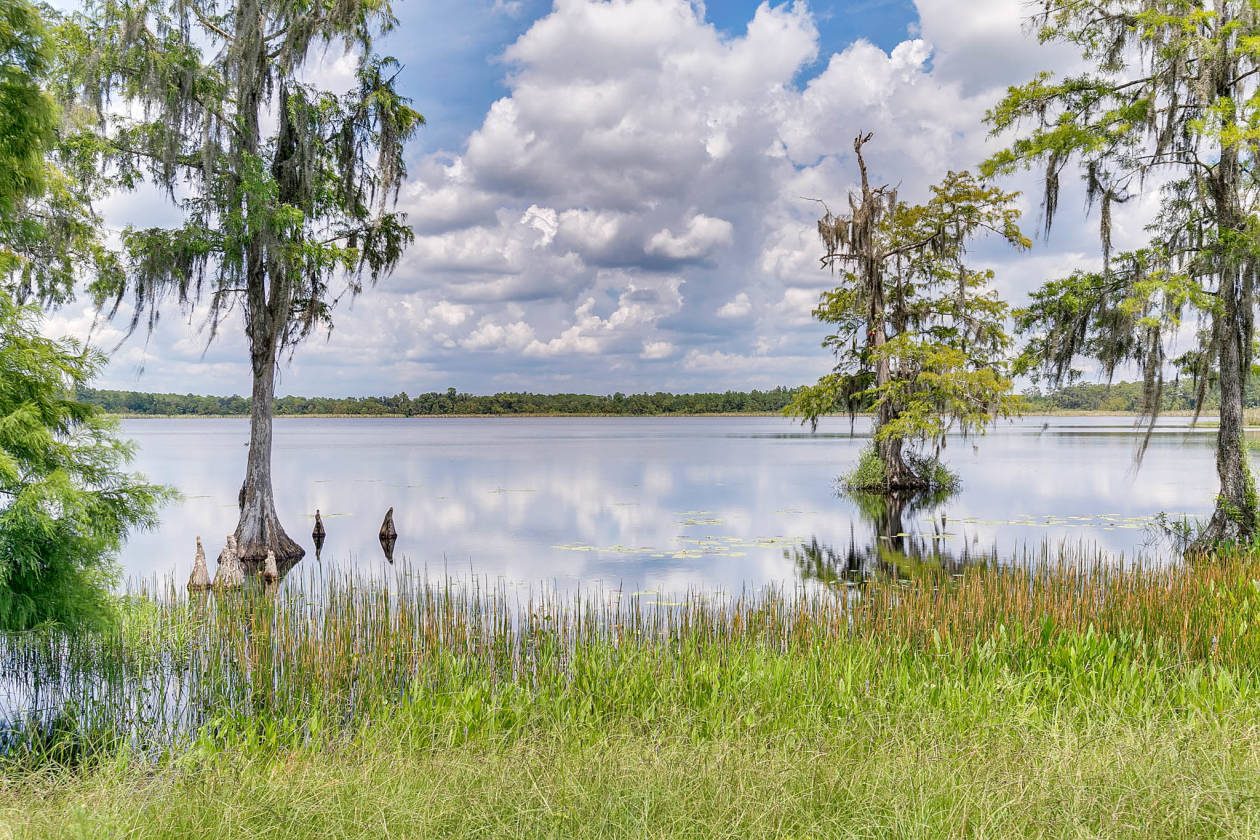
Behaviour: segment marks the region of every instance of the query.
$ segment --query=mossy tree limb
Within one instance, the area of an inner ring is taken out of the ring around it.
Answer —
[[[1011,145],[984,164],[987,175],[1032,166],[1045,167],[1045,225],[1054,221],[1062,172],[1072,165],[1080,171],[1090,200],[1098,206],[1103,268],[1049,283],[1021,315],[1021,326],[1033,336],[1025,367],[1042,369],[1056,383],[1074,377],[1073,362],[1081,357],[1097,359],[1109,377],[1120,364],[1140,366],[1146,383],[1145,410],[1154,426],[1166,373],[1171,367],[1189,368],[1203,390],[1215,379],[1221,398],[1216,463],[1221,488],[1215,511],[1199,542],[1201,548],[1223,541],[1253,541],[1259,517],[1242,437],[1244,385],[1251,371],[1257,274],[1260,267],[1260,6],[1253,0],[1172,0],[1055,0],[1034,19],[1042,40],[1074,44],[1091,67],[1080,75],[1059,79],[1046,72],[1011,91],[987,117],[995,132],[1020,131]],[[1113,208],[1135,197],[1153,177],[1163,181],[1159,217],[1150,227],[1150,247],[1113,256],[1111,237]],[[1176,341],[1198,320],[1197,345],[1176,359]]]
[[[250,446],[237,536],[243,561],[259,565],[271,550],[282,563],[302,556],[302,550],[285,532],[276,515],[271,478],[272,402],[279,359],[314,331],[331,328],[333,306],[394,269],[413,234],[393,205],[405,172],[403,147],[424,120],[395,89],[398,64],[373,52],[373,35],[395,24],[388,0],[89,0],[81,11],[66,16],[57,28],[62,59],[60,88],[68,107],[90,110],[95,119],[83,123],[74,139],[82,157],[93,161],[101,182],[112,189],[130,189],[146,182],[161,188],[178,211],[174,225],[124,230],[125,272],[100,277],[91,290],[112,316],[124,302],[132,306],[131,328],[155,325],[169,298],[186,311],[206,306],[210,340],[231,311],[243,314],[253,378]],[[308,83],[308,58],[322,56],[324,48],[344,49],[357,58],[352,89],[338,95]]]
[[[1016,194],[1000,191],[965,173],[948,173],[923,205],[900,202],[896,189],[871,185],[863,148],[873,137],[865,133],[855,139],[854,149],[860,176],[860,189],[849,196],[850,213],[838,217],[826,206],[817,228],[824,247],[821,266],[841,275],[841,284],[822,295],[814,317],[836,328],[823,342],[836,356],[836,367],[815,385],[802,389],[785,412],[815,426],[821,417],[839,411],[873,411],[875,444],[882,466],[879,485],[861,488],[874,493],[928,489],[932,480],[913,467],[908,452],[921,445],[939,449],[951,428],[965,433],[982,432],[994,419],[1019,409],[1005,366],[1011,341],[1005,325],[1009,307],[989,288],[994,273],[966,265],[967,245],[983,234],[993,234],[1021,249],[1030,245],[1017,226]]]

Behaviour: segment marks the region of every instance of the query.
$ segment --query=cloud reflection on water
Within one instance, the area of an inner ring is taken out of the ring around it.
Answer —
[[[854,500],[834,493],[834,478],[852,464],[864,442],[862,422],[852,437],[847,419],[829,420],[815,436],[782,418],[282,419],[276,423],[274,467],[279,512],[289,531],[315,559],[310,533],[317,507],[328,531],[318,562],[379,574],[384,563],[377,533],[386,508],[394,507],[398,534],[395,556],[435,576],[445,574],[513,583],[671,591],[755,588],[767,584],[794,586],[801,578],[789,548],[814,544],[833,549],[879,537]],[[1001,556],[1063,539],[1114,553],[1160,552],[1146,524],[1159,511],[1206,516],[1215,491],[1210,428],[1186,434],[1184,419],[1170,418],[1153,439],[1140,471],[1131,468],[1138,433],[1126,418],[1033,418],[1000,426],[975,444],[953,439],[943,455],[962,476],[963,491],[930,512],[906,512],[898,533],[931,542],[953,558],[996,551]],[[137,467],[153,480],[174,484],[186,498],[165,511],[158,531],[133,537],[123,552],[124,571],[131,579],[172,574],[181,582],[191,567],[194,538],[201,535],[210,553],[233,528],[248,424],[237,419],[127,420],[123,430],[141,445]]]

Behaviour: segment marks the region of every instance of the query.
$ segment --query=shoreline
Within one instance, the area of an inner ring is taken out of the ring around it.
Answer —
[[[521,413],[480,414],[474,413],[448,414],[359,414],[347,413],[275,414],[272,419],[510,419],[514,418],[537,419],[568,419],[591,418],[595,419],[734,418],[780,417],[791,419],[779,412],[718,412],[639,414],[575,413]],[[1053,410],[1049,411],[1030,411],[1009,419],[1033,417],[1140,417],[1139,412],[1091,410]],[[248,414],[147,414],[106,412],[106,416],[124,420],[147,419],[250,419]],[[1159,417],[1191,418],[1195,412],[1186,410],[1160,412]],[[1200,420],[1216,419],[1219,413],[1214,410],[1199,413]],[[870,412],[858,412],[855,417],[871,417]],[[827,416],[841,419],[848,418],[844,413]]]
[[[701,413],[676,413],[644,415],[575,413],[430,414],[340,414],[330,413],[292,414],[275,414],[272,419],[502,419],[520,418],[533,419],[555,418],[560,419],[594,418],[601,419],[617,418],[626,419],[733,417],[780,417],[785,416],[777,412],[705,412]],[[120,419],[250,419],[248,414],[149,414],[107,413],[107,416]],[[864,414],[857,416],[871,416]]]

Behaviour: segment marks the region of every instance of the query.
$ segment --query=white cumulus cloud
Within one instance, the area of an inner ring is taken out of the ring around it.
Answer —
[[[734,298],[721,306],[716,313],[717,317],[731,319],[745,317],[751,313],[752,309],[752,304],[749,295],[745,292],[739,292]]]
[[[728,35],[705,20],[704,5],[686,0],[559,0],[501,54],[504,89],[462,144],[415,159],[400,201],[417,235],[397,273],[337,313],[332,337],[300,347],[283,380],[289,392],[364,393],[446,387],[611,390],[744,387],[809,382],[830,366],[809,311],[836,278],[819,267],[815,225],[820,199],[841,210],[856,179],[851,141],[859,131],[875,132],[868,156],[872,177],[915,201],[950,169],[974,168],[996,146],[982,118],[1007,88],[1042,68],[1067,67],[1070,55],[1040,46],[1022,23],[1023,5],[1006,0],[918,0],[918,32],[888,52],[862,39],[821,55],[815,19],[806,3],[760,4],[743,30]],[[1096,251],[1094,223],[1069,222],[1032,257],[986,252],[1004,290],[1016,297],[1044,278],[1040,273]],[[129,387],[191,387],[180,380],[205,345],[186,321],[168,317],[147,345],[146,382],[135,382],[134,366],[112,372]],[[216,390],[244,391],[249,378],[239,340],[212,351]],[[1035,226],[1036,198],[1025,196],[1029,229]],[[1117,230],[1140,231],[1141,225],[1117,218]],[[515,3],[499,3],[499,13],[521,11]]]

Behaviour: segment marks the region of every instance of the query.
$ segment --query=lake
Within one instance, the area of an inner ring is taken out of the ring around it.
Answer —
[[[772,584],[786,586],[874,562],[877,547],[949,564],[992,555],[1019,562],[1049,544],[1094,546],[1115,558],[1167,561],[1176,555],[1150,522],[1159,513],[1205,518],[1216,491],[1212,426],[1189,430],[1187,418],[1162,419],[1139,470],[1133,456],[1141,434],[1126,417],[1030,417],[1000,425],[983,438],[950,440],[943,456],[963,479],[962,491],[940,504],[882,511],[836,493],[835,478],[853,464],[866,441],[867,423],[830,418],[815,433],[778,417],[590,418],[277,419],[275,426],[274,475],[278,509],[286,528],[309,552],[299,571],[336,566],[369,575],[391,574],[398,567],[516,587],[620,587],[628,591],[737,590]],[[123,422],[123,433],[140,445],[135,469],[182,492],[184,499],[165,508],[159,530],[132,536],[121,555],[124,574],[133,581],[174,576],[182,584],[191,569],[195,536],[202,536],[211,565],[235,523],[249,427],[245,419],[136,419]],[[384,558],[376,536],[386,509],[393,506],[399,535],[393,568]],[[321,510],[328,536],[318,559],[310,537],[315,509]]]

